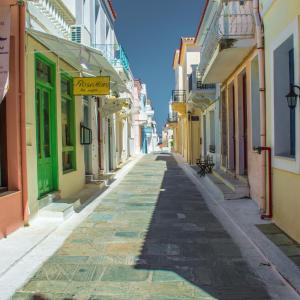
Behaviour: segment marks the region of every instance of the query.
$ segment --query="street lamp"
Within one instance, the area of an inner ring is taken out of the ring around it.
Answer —
[[[300,96],[295,93],[294,88],[298,88],[300,91],[300,87],[296,85],[291,85],[290,87],[290,91],[286,96],[287,101],[288,105],[288,106],[291,110],[295,109],[295,108],[297,104],[297,98]]]
[[[296,88],[300,90],[300,87],[296,85],[291,84],[290,87],[290,91],[286,96],[288,106],[290,110],[290,155],[293,157],[295,157],[295,152],[296,146],[295,139],[296,135],[295,120],[295,109],[297,104],[297,100],[299,96],[295,91],[294,89]]]

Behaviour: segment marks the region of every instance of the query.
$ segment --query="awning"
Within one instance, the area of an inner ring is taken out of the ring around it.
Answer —
[[[46,47],[52,52],[79,71],[82,72],[83,76],[99,76],[101,71],[102,76],[111,76],[111,89],[120,93],[123,92],[129,92],[126,86],[126,83],[122,81],[122,80],[117,72],[114,68],[106,59],[99,50],[89,47],[49,34],[31,29],[27,29],[27,33]]]

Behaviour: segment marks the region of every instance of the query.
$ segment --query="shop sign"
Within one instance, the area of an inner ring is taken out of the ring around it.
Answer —
[[[76,96],[84,95],[89,96],[94,96],[109,95],[110,93],[110,77],[108,76],[101,76],[97,77],[88,77],[84,78],[80,77],[74,78],[73,85],[73,89],[75,97]]]
[[[10,7],[8,6],[1,6],[0,4],[0,103],[1,103],[5,96],[8,90],[9,84],[9,61],[10,39]]]

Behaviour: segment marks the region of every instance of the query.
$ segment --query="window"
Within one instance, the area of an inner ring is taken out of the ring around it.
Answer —
[[[291,111],[288,107],[285,96],[289,93],[290,85],[294,80],[294,37],[292,34],[288,39],[281,44],[274,52],[274,113],[275,155],[286,157],[295,158],[295,112]]]
[[[261,145],[260,140],[260,103],[259,82],[259,70],[258,57],[257,57],[255,58],[254,58],[251,64],[251,88],[252,104],[251,102],[252,110],[252,148],[258,147]]]
[[[46,64],[41,60],[37,60],[36,63],[36,72],[37,80],[39,80],[47,83],[52,84],[52,77],[51,66],[47,64]]]
[[[7,148],[6,150],[7,145],[6,124],[6,100],[4,97],[4,99],[0,104],[0,193],[4,191],[6,191],[7,183]]]
[[[66,172],[76,169],[76,158],[75,135],[75,117],[74,100],[72,88],[72,79],[66,75],[62,75],[61,80],[61,96],[62,94],[61,103],[61,107],[62,129],[62,147],[63,167],[63,171]]]

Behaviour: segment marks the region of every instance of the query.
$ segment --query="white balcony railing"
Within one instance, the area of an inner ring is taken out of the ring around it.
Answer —
[[[55,2],[50,0],[31,0],[30,2],[36,7],[37,7],[42,14],[50,20],[57,29],[58,30],[63,34],[65,38],[69,39],[70,33],[70,26],[75,20],[76,19],[72,20],[71,21],[69,17],[66,21],[66,16],[55,6]]]
[[[209,25],[204,38],[203,43],[201,46],[201,60],[199,66],[199,71],[202,77],[206,69],[209,64],[216,49],[220,45],[221,50],[228,48],[233,47],[236,41],[246,39],[250,39],[254,37],[255,27],[252,10],[252,0],[236,1],[229,1],[222,1],[214,12],[211,12],[214,14]]]

